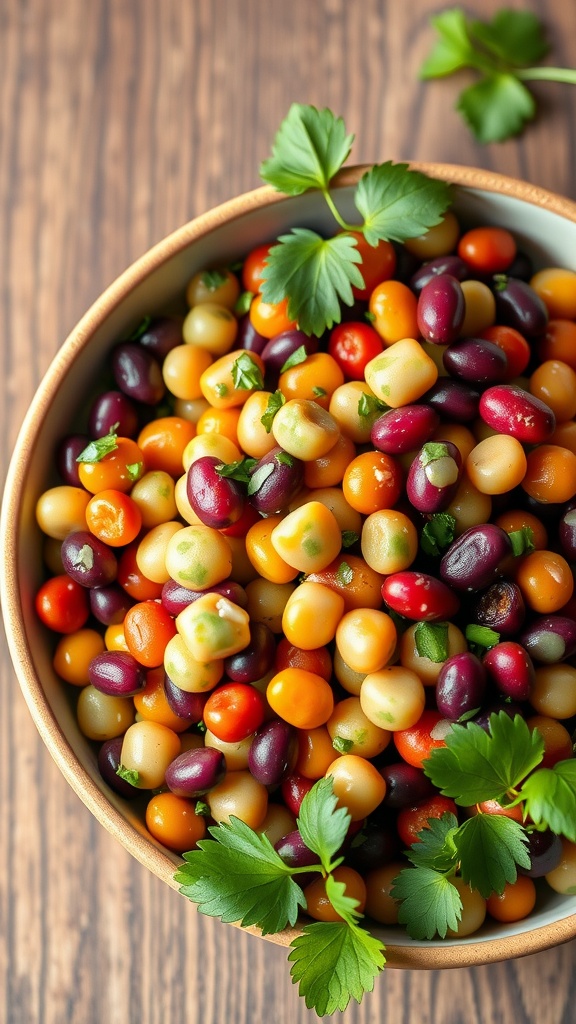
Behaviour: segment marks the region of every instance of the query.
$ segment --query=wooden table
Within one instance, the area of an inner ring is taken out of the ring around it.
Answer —
[[[106,285],[149,246],[195,214],[258,183],[258,167],[289,104],[295,100],[333,108],[357,135],[355,161],[410,158],[480,165],[514,175],[576,198],[576,90],[564,85],[539,85],[540,117],[521,139],[483,148],[475,143],[452,108],[458,84],[453,80],[422,84],[416,73],[434,38],[427,19],[442,6],[434,0],[186,0],[3,0],[0,21],[0,278],[3,366],[0,418],[3,469],[24,411],[49,362],[74,323]],[[0,699],[0,1020],[10,1024],[283,1024],[314,1020],[291,985],[283,951],[204,917],[145,871],[94,821],[57,771],[36,733],[3,648]],[[504,965],[440,973],[389,971],[359,1009],[354,1003],[343,1016],[350,1022],[400,1021],[412,1024],[468,1024],[472,1021],[566,1024],[574,1019],[576,942]],[[556,64],[576,65],[576,8],[563,0],[533,0],[528,6],[547,20]],[[470,0],[466,8],[484,17],[498,9],[497,0]]]

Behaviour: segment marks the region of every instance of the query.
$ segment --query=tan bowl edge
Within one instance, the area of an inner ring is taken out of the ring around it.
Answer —
[[[126,821],[92,779],[70,747],[48,703],[27,652],[24,621],[18,582],[17,529],[23,500],[26,462],[52,398],[75,355],[89,340],[93,333],[133,288],[164,262],[223,223],[239,218],[254,209],[287,200],[270,187],[264,186],[233,199],[201,215],[175,231],[136,261],[105,290],[71,332],[51,363],[23,421],[7,476],[0,525],[0,542],[5,561],[0,590],[7,641],[22,691],[35,724],[53,759],[68,782],[94,816],[137,860],[174,889],[179,889],[172,875],[180,858],[154,845],[145,831],[140,832]],[[465,942],[456,946],[387,944],[388,967],[430,969],[467,967],[532,954],[576,937],[576,914],[557,922],[513,936]],[[576,223],[576,203],[536,186],[493,172],[442,163],[410,163],[411,167],[459,186],[499,193],[542,207]],[[347,167],[334,182],[335,187],[354,185],[367,167]],[[297,929],[288,929],[267,939],[286,947],[298,933]],[[243,929],[260,936],[258,928]]]

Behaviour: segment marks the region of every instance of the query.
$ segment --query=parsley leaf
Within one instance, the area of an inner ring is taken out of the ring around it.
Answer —
[[[301,889],[291,877],[291,868],[284,863],[265,834],[257,834],[238,818],[232,816],[229,822],[207,829],[214,838],[199,840],[197,849],[183,855],[186,863],[175,873],[175,880],[179,883],[182,894],[198,903],[200,911],[206,915],[219,917],[226,923],[240,922],[243,926],[258,925],[264,935],[277,932],[296,922],[299,907],[305,908],[305,900]]]
[[[354,580],[354,571],[347,561],[341,561],[336,572],[336,579],[341,586],[348,586]]]
[[[358,401],[357,411],[359,416],[363,418],[371,417],[375,420],[385,411],[389,410],[389,406],[374,395],[362,392]]]
[[[304,344],[302,344],[289,356],[283,364],[280,370],[280,374],[282,374],[289,369],[305,361],[308,357],[308,353]]]
[[[243,291],[239,296],[235,304],[234,311],[238,317],[241,317],[248,313],[254,297],[255,293],[248,291]]]
[[[297,822],[298,828],[304,843],[308,848],[318,855],[325,871],[332,870],[332,859],[343,844],[350,822],[350,817],[345,808],[338,808],[338,800],[333,791],[333,780],[329,776],[318,781],[305,796],[301,805]]]
[[[138,787],[139,779],[139,772],[136,770],[127,768],[123,765],[119,764],[115,774],[134,787]]]
[[[450,200],[450,189],[447,184],[431,178],[418,171],[413,171],[405,164],[388,162],[373,167],[363,175],[356,189],[355,204],[364,219],[363,232],[369,245],[376,246],[380,240],[401,242],[410,237],[417,237],[441,221]]]
[[[82,463],[91,464],[99,462],[106,456],[118,448],[116,430],[120,424],[115,424],[107,434],[90,442],[76,458],[76,463]]]
[[[330,328],[341,319],[339,299],[351,307],[354,300],[351,286],[362,288],[364,282],[357,265],[361,260],[355,238],[348,234],[341,234],[326,240],[310,229],[296,228],[289,234],[280,236],[278,245],[271,246],[263,273],[262,295],[265,301],[274,303],[282,301],[288,295],[288,315],[291,320],[297,321],[301,330],[310,335],[320,336],[326,328]]]
[[[474,52],[468,36],[467,19],[463,11],[457,7],[445,11],[434,17],[429,18],[431,23],[438,33],[439,37],[433,49],[420,68],[420,77],[424,79],[449,75],[471,63],[474,59]]]
[[[333,740],[332,743],[333,748],[340,753],[343,754],[349,753],[354,746],[354,740],[342,737],[337,735]]]
[[[470,33],[498,58],[512,65],[519,67],[541,60],[549,50],[549,46],[545,38],[542,25],[537,17],[532,12],[500,9],[489,24],[476,19],[470,23]]]
[[[274,472],[274,466],[273,462],[268,462],[262,464],[251,473],[247,488],[247,492],[248,496],[256,494],[266,481]]]
[[[542,760],[544,749],[543,740],[537,730],[531,732],[524,719],[517,715],[512,720],[504,711],[490,716],[490,735],[472,721],[464,725],[454,724],[445,738],[445,747],[434,749],[423,764],[424,772],[443,795],[452,797],[458,805],[466,806],[492,799],[501,800],[508,791],[514,789]]]
[[[422,549],[427,555],[434,556],[439,556],[454,541],[456,522],[454,517],[447,513],[437,513],[432,515],[422,530],[420,541]]]
[[[251,457],[246,457],[231,463],[219,463],[214,467],[217,474],[225,478],[230,478],[242,483],[249,484],[251,477],[251,472],[257,464],[258,460]]]
[[[512,545],[512,552],[516,557],[535,550],[533,530],[529,527],[523,527],[519,530],[513,531],[509,533],[509,539]]]
[[[261,163],[260,177],[279,191],[289,195],[298,195],[315,187],[326,191],[331,180],[349,156],[354,136],[347,135],[343,119],[337,117],[328,109],[319,110],[314,107],[294,103],[291,107],[276,136],[272,149],[272,157]]]
[[[545,825],[557,834],[564,835],[571,843],[576,843],[576,758],[558,762],[551,768],[542,768],[535,772],[527,779],[522,788],[522,796],[525,800],[525,810],[537,826]]]
[[[365,992],[372,992],[375,978],[385,965],[382,943],[358,925],[351,925],[343,921],[330,923],[318,922],[305,926],[302,934],[291,942],[291,952],[288,958],[292,964],[291,976],[294,983],[299,983],[299,994],[305,998],[306,1006],[310,1009],[314,1009],[319,1016],[330,1015],[338,1010],[344,1011],[352,998],[360,1002]]]
[[[448,623],[433,623],[422,621],[415,627],[414,638],[416,647],[419,657],[426,658],[436,663],[445,662],[449,655],[448,641]]]
[[[268,399],[266,408],[260,420],[264,427],[267,433],[270,433],[274,417],[276,413],[286,402],[286,398],[280,390],[276,390]]]
[[[357,924],[362,915],[358,910],[359,902],[357,899],[346,895],[346,886],[344,882],[338,881],[331,874],[327,876],[325,884],[326,894],[333,908],[348,924],[352,925]]]
[[[410,937],[417,939],[432,939],[437,934],[444,938],[449,928],[456,931],[462,915],[462,902],[458,890],[445,875],[429,867],[404,868],[395,879],[391,892],[393,899],[402,900],[398,915],[399,922],[405,924]]]
[[[464,880],[480,892],[484,898],[488,898],[493,892],[502,893],[505,884],[516,881],[517,873],[516,865],[526,868],[530,867],[530,859],[527,849],[527,838],[525,830],[521,824],[503,815],[479,813],[466,821],[455,831],[454,840],[460,862],[460,872]]]
[[[536,110],[534,98],[525,85],[513,73],[500,73],[490,75],[462,91],[457,102],[457,109],[462,115],[475,136],[481,143],[500,142],[520,133],[526,122],[534,118]]]
[[[234,387],[238,389],[243,389],[250,390],[255,389],[262,390],[264,386],[263,376],[259,366],[247,352],[243,352],[235,361],[232,366],[232,376]]]
[[[500,633],[482,625],[472,623],[466,626],[465,632],[465,636],[468,643],[482,649],[484,651],[489,649],[499,643],[500,639]]]
[[[456,866],[458,858],[454,838],[458,828],[458,822],[456,816],[448,812],[437,818],[430,818],[427,825],[418,834],[417,840],[412,845],[407,855],[412,864],[417,867],[429,867],[441,872],[447,872],[453,870]]]

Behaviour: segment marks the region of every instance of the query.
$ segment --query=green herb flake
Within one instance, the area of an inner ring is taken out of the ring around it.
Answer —
[[[253,389],[262,390],[264,386],[263,376],[259,366],[249,354],[244,352],[236,360],[232,367],[232,377],[235,389],[255,390]]]
[[[420,540],[421,547],[425,554],[434,557],[440,556],[450,545],[454,539],[455,533],[456,521],[454,517],[447,513],[442,513],[433,514],[423,528]]]
[[[346,754],[350,752],[354,746],[354,741],[350,739],[339,736],[335,736],[332,742],[332,745],[336,751],[342,754]]]
[[[323,388],[319,386],[313,386],[312,391],[313,395],[317,398],[323,397],[327,395],[327,391]]]
[[[354,572],[350,565],[346,561],[342,561],[340,564],[336,573],[336,580],[343,586],[348,586],[354,580]]]
[[[280,370],[280,374],[284,373],[288,370],[306,361],[308,357],[308,353],[304,344],[301,344],[286,360]]]
[[[134,787],[138,787],[139,779],[139,772],[136,770],[128,768],[121,764],[119,764],[115,774]]]
[[[435,461],[449,456],[449,451],[445,442],[428,442],[423,445],[419,458],[421,465],[424,467]]]
[[[535,550],[533,530],[529,527],[522,527],[520,530],[514,531],[508,534],[512,547],[512,552],[514,556],[520,556],[524,554],[529,553]]]
[[[346,530],[342,532],[342,547],[346,549],[347,548],[351,547],[358,542],[359,538],[359,534],[354,531]]]
[[[119,424],[115,424],[107,434],[90,442],[76,458],[76,463],[93,464],[100,462],[107,455],[114,451],[118,448],[117,439],[118,436],[116,432]]]
[[[217,270],[206,270],[201,275],[201,281],[207,290],[211,291],[215,291],[217,290],[228,281],[228,274],[224,271],[216,269]]]
[[[439,623],[419,622],[415,629],[414,638],[416,647],[419,657],[426,658],[433,662],[438,663],[444,662],[448,657],[449,652],[448,643],[448,623]]]
[[[201,800],[197,800],[195,805],[194,812],[197,816],[211,817],[211,811],[209,805],[205,802]]]
[[[290,468],[294,466],[294,457],[287,452],[283,450],[275,454],[274,458],[277,463],[281,465],[284,465]]]
[[[258,460],[250,457],[245,457],[240,460],[228,464],[222,463],[216,464],[214,468],[217,474],[225,478],[231,478],[241,483],[248,484],[251,478],[251,473],[253,469],[257,464]]]
[[[497,645],[500,641],[500,634],[490,628],[476,624],[468,624],[465,630],[465,636],[468,643],[483,650],[487,650]]]
[[[364,418],[372,417],[376,418],[384,412],[389,410],[389,406],[384,402],[373,395],[363,392],[359,398],[357,410],[359,417]]]
[[[257,493],[274,471],[274,465],[272,461],[261,465],[251,474],[248,484],[247,491],[248,497],[256,493]]]
[[[127,464],[126,467],[130,480],[134,482],[139,479],[142,473],[143,469],[143,464],[141,461],[136,463]]]
[[[218,397],[223,398],[228,394],[228,387],[225,383],[221,382],[215,385],[215,391]]]
[[[285,404],[286,400],[285,396],[280,390],[276,390],[268,399],[267,405],[265,411],[260,420],[260,421],[265,428],[267,433],[270,433],[274,417],[280,408]]]
[[[234,311],[238,318],[245,316],[249,312],[255,292],[247,291],[243,291],[239,296],[235,304]]]

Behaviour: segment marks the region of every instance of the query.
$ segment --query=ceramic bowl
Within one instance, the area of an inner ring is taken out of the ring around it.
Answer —
[[[34,514],[37,497],[56,481],[50,470],[57,441],[70,430],[111,347],[137,324],[147,312],[163,309],[179,296],[197,269],[231,262],[294,225],[333,230],[331,216],[313,193],[295,198],[282,197],[266,186],[232,200],[186,224],[150,250],[115,281],[94,304],[60,348],[31,403],[16,444],[5,488],[1,531],[3,608],[6,632],[16,674],[38,730],[60,770],[86,806],[134,857],[174,889],[173,873],[179,858],[153,841],[131,805],[114,794],[100,778],[94,746],[80,733],[66,686],[56,676],[52,667],[53,640],[34,616],[34,594],[42,579],[41,538]],[[484,171],[456,166],[415,165],[427,173],[454,183],[456,213],[464,223],[493,223],[511,228],[522,248],[531,253],[536,265],[560,265],[576,269],[576,204],[525,183]],[[467,939],[425,942],[413,941],[398,928],[378,930],[387,948],[388,964],[398,967],[437,968],[472,966],[535,952],[576,936],[576,896],[559,896],[551,891],[540,897],[534,912],[524,921],[507,925],[492,922]],[[347,220],[354,219],[353,188],[363,169],[351,168],[341,173],[335,185],[338,204]],[[294,934],[286,931],[270,939],[287,945]]]

